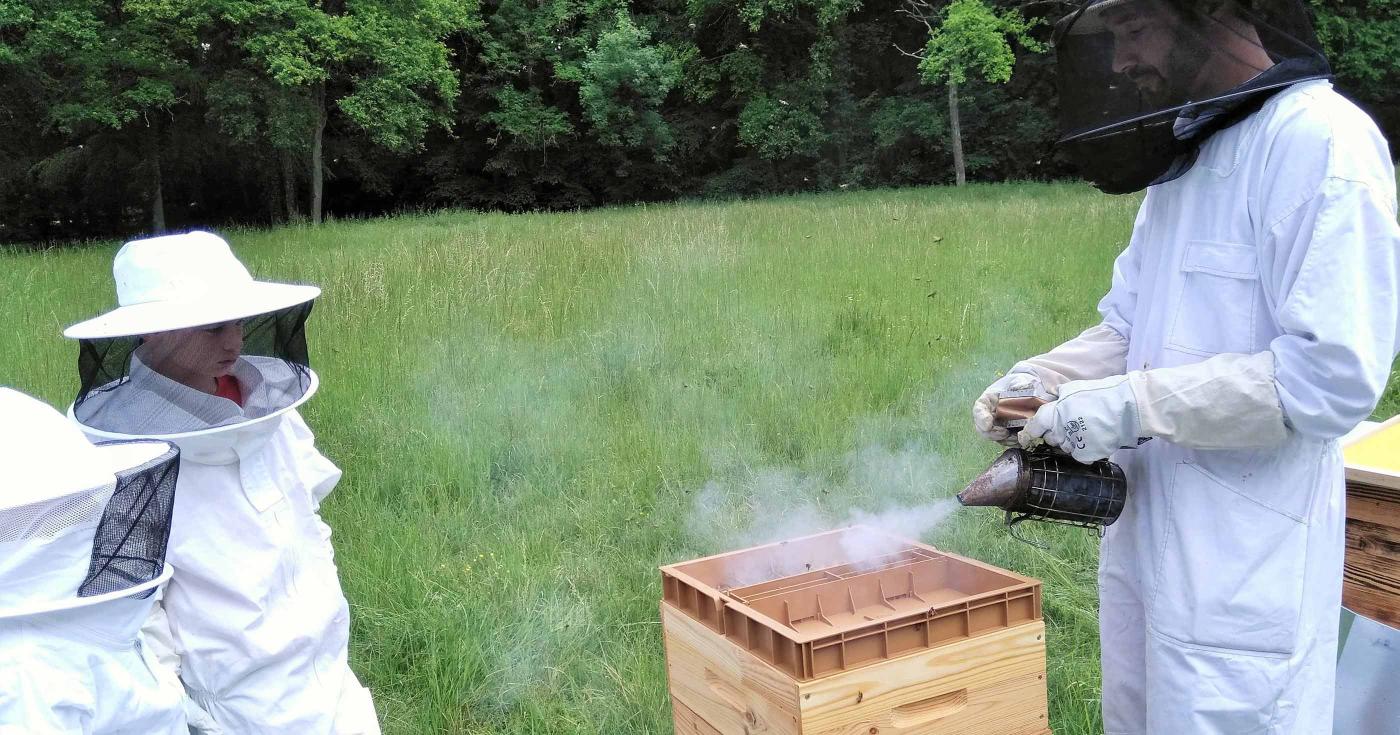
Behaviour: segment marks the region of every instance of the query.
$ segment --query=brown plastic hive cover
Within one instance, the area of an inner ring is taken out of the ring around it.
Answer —
[[[798,678],[808,678],[909,651],[926,648],[1040,618],[1039,582],[868,527],[859,526],[662,567],[665,601]]]

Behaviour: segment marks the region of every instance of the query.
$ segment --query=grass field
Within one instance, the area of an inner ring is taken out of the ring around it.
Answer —
[[[967,408],[983,387],[1016,359],[1051,346],[1093,322],[1114,256],[1128,237],[1137,199],[1108,197],[1079,186],[1005,185],[867,193],[535,215],[445,214],[227,234],[240,254],[261,277],[314,282],[326,289],[311,320],[312,358],[325,386],[305,410],[324,452],[347,471],[325,506],[353,616],[352,664],[374,692],[387,733],[670,733],[658,612],[658,565],[844,522],[856,511],[891,512],[951,496],[998,452],[971,434]],[[1045,580],[1052,722],[1058,735],[1099,733],[1094,539],[1082,532],[1052,528],[1039,532],[1049,552],[1009,540],[994,512],[962,510],[924,537],[936,545]],[[76,388],[75,347],[58,336],[62,326],[110,307],[112,243],[86,249],[0,255],[0,380],[66,406]],[[1395,381],[1379,413],[1400,411]]]

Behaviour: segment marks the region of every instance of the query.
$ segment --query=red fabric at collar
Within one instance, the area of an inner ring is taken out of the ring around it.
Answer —
[[[224,375],[216,378],[216,396],[224,398],[234,402],[241,407],[243,406],[243,397],[240,384],[236,378],[231,375]]]

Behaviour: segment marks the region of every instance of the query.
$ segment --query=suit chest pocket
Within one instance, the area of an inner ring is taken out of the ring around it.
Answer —
[[[1259,295],[1259,278],[1256,252],[1252,246],[1224,242],[1192,241],[1187,245],[1177,276],[1181,286],[1167,346],[1180,351],[1201,356],[1229,353],[1253,353],[1255,349],[1255,329]]]

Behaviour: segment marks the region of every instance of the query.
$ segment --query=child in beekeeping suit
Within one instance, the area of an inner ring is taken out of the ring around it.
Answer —
[[[48,405],[11,389],[0,388],[0,735],[110,734],[187,735],[179,680],[154,663],[138,637],[159,589],[172,575],[165,556],[178,470],[178,450],[163,441],[138,441],[93,446],[73,424]]]
[[[305,326],[318,287],[255,281],[222,239],[205,231],[128,242],[118,253],[113,266],[119,308],[66,329],[65,336],[79,340],[80,391],[69,413],[92,438],[159,437],[180,446],[182,454],[169,557],[176,570],[162,603],[174,656],[187,693],[227,735],[378,733],[371,697],[348,666],[349,609],[339,583],[328,528],[317,513],[320,505],[342,473],[315,449],[312,433],[296,409],[315,393],[319,381],[308,365]],[[161,615],[152,617],[152,639],[161,639]]]

